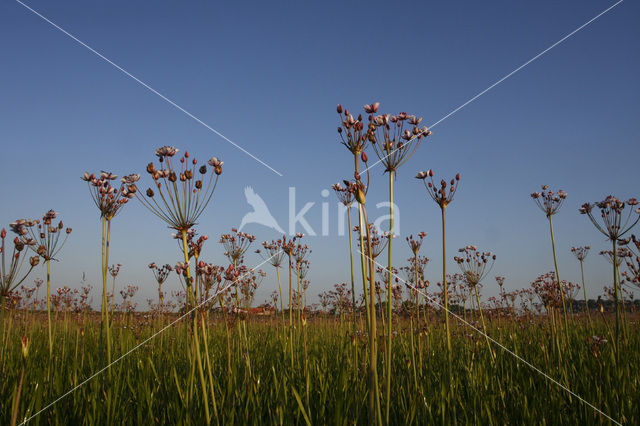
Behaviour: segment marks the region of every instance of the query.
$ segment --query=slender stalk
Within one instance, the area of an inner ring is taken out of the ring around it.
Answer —
[[[357,330],[357,318],[356,307],[355,284],[354,275],[353,252],[352,236],[351,231],[352,227],[351,222],[351,205],[347,206],[348,227],[349,243],[350,265],[351,291],[352,295],[352,315],[353,319],[352,330],[352,338],[355,342]],[[357,379],[358,369],[357,361],[358,359],[358,344],[352,344],[353,350],[353,379],[355,384]],[[354,393],[354,401],[357,405],[357,393]]]
[[[360,247],[361,267],[363,287],[363,291],[365,303],[367,321],[366,322],[368,331],[370,326],[370,321],[371,311],[375,312],[375,303],[372,308],[370,305],[368,285],[367,270],[365,258],[364,243],[364,237],[363,230],[365,225],[362,212],[363,206],[359,204],[358,206],[359,210],[359,231]],[[371,292],[375,291],[371,288]]]
[[[285,319],[284,315],[283,300],[281,284],[281,281],[279,271],[280,267],[278,266],[276,266],[277,277],[278,281],[279,290],[280,300],[281,309],[282,321],[284,324]]]
[[[293,327],[292,304],[292,296],[293,298],[292,289],[292,270],[291,255],[292,254],[288,253],[289,278],[289,342],[290,350],[291,368],[293,369],[294,365],[293,346]]]
[[[47,307],[48,325],[48,329],[49,345],[50,359],[52,356],[52,349],[53,345],[52,340],[52,335],[51,312],[51,308],[50,285],[50,259],[46,259],[46,264],[47,286]]]
[[[569,331],[566,306],[565,301],[564,292],[562,288],[562,284],[559,275],[556,252],[553,227],[552,216],[548,216],[550,227],[551,239],[552,245],[552,249],[554,261],[555,273],[558,286],[560,292],[563,310],[564,322],[565,334],[566,342],[568,345],[569,339]]]
[[[593,325],[591,319],[590,312],[588,304],[588,300],[586,292],[585,280],[584,277],[583,262],[581,259],[580,261],[581,277],[585,303],[585,311],[591,328],[593,328]]]
[[[389,417],[391,401],[391,365],[392,343],[392,258],[392,247],[394,227],[393,216],[393,202],[394,198],[393,194],[393,184],[394,172],[389,170],[389,214],[390,216],[388,250],[388,278],[387,301],[387,347],[386,372],[385,376],[386,380],[386,417],[385,415],[386,424],[389,424]]]
[[[24,379],[25,369],[24,360],[21,370],[18,387],[13,406],[11,422],[11,426],[15,426],[16,425],[19,409],[19,405],[22,389]]]
[[[193,307],[192,318],[193,343],[196,361],[198,369],[204,399],[206,423],[209,424],[210,420],[209,408],[207,398],[206,382],[204,378],[197,329],[197,314],[196,303],[194,295],[189,262],[187,239],[187,233],[184,229],[181,231],[182,235],[183,249],[185,265],[185,270],[187,275],[186,279],[187,303],[187,310]]]
[[[372,256],[371,236],[369,233],[369,224],[365,207],[362,205],[362,210],[365,227],[367,231],[367,243],[369,256],[367,256],[369,261],[369,293],[371,309],[369,336],[370,353],[369,358],[370,363],[369,368],[369,405],[370,411],[369,423],[372,424],[377,418],[377,423],[381,424],[382,420],[378,382],[377,365],[377,332],[376,323],[375,300],[375,295],[373,289],[375,285],[375,269],[374,260]],[[372,414],[376,417],[371,417]]]
[[[616,352],[616,360],[620,361],[619,360],[619,346],[620,342],[619,337],[620,319],[619,304],[618,300],[619,298],[618,279],[617,262],[617,241],[614,237],[613,242],[613,265],[614,287],[614,302],[616,314],[615,330]]]
[[[491,345],[488,337],[486,325],[485,323],[481,305],[480,301],[479,294],[477,287],[477,283],[474,287],[475,297],[476,295],[476,300],[480,314],[482,324],[486,342],[493,361],[495,359],[495,355],[491,347]]]
[[[452,379],[452,350],[450,334],[448,299],[447,279],[446,272],[446,224],[445,211],[446,207],[441,207],[442,225],[442,241],[443,263],[443,286],[445,309],[445,324],[447,340],[448,363],[450,384]]]

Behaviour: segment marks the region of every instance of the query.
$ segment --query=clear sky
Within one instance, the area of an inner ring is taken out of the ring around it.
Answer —
[[[330,235],[305,238],[311,247],[311,296],[349,278],[347,239],[336,235],[336,197],[323,198],[320,192],[353,173],[351,155],[337,140],[337,103],[359,112],[363,104],[378,101],[384,113],[406,112],[424,117],[424,124],[433,123],[614,3],[610,1],[462,2],[334,2],[127,2],[121,1],[65,2],[27,1],[30,6],[282,173],[276,175],[16,2],[9,0],[0,3],[0,140],[2,144],[0,224],[5,227],[19,217],[37,218],[53,207],[74,230],[53,269],[53,287],[78,286],[83,272],[94,286],[94,302],[99,301],[99,215],[80,176],[85,172],[142,173],[142,190],[150,183],[144,169],[157,146],[173,145],[203,160],[215,155],[226,161],[220,186],[196,229],[210,236],[202,256],[208,261],[224,264],[219,234],[230,231],[249,210],[242,190],[249,185],[263,198],[282,227],[287,228],[289,187],[296,187],[297,209],[307,202],[316,202],[305,218],[320,234],[322,201],[330,201]],[[403,237],[422,231],[428,232],[422,253],[432,258],[426,275],[434,284],[441,272],[439,210],[413,175],[431,167],[439,178],[462,174],[460,189],[448,210],[450,271],[455,272],[454,250],[469,243],[497,253],[497,262],[484,291],[487,296],[498,293],[493,275],[505,275],[507,288],[521,288],[553,267],[547,221],[528,195],[544,184],[569,192],[564,208],[554,217],[561,278],[579,282],[579,265],[568,250],[575,244],[593,246],[585,265],[589,296],[594,297],[610,282],[610,266],[597,252],[610,246],[577,209],[583,202],[600,200],[611,193],[621,198],[640,197],[638,173],[640,93],[640,4],[627,0],[433,129],[434,133],[399,171],[396,186],[401,238],[395,239],[394,256],[400,265],[410,254]],[[113,222],[111,263],[123,263],[117,286],[140,285],[139,303],[156,294],[148,262],[175,263],[181,255],[166,226],[134,199]],[[368,205],[374,216],[385,213],[373,205],[387,198],[387,176],[374,167]],[[271,267],[255,301],[262,302],[277,285]],[[251,224],[243,230],[256,234],[258,242],[278,237],[273,230]],[[262,259],[253,254],[246,259],[250,267]],[[179,287],[174,274],[166,287]]]

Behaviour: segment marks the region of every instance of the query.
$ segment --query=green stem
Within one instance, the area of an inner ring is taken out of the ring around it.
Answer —
[[[487,332],[487,330],[482,310],[478,291],[477,287],[477,283],[474,287],[475,294],[478,307],[479,310],[484,333],[487,346],[491,355],[492,360],[494,360],[495,356],[495,355],[491,347],[491,346]]]
[[[617,241],[614,237],[613,242],[613,264],[614,286],[614,301],[616,317],[615,330],[615,334],[616,360],[619,361],[619,346],[620,342],[619,337],[620,319],[619,306],[618,282],[617,261]]]
[[[448,365],[449,373],[449,380],[451,385],[452,377],[452,350],[450,334],[449,314],[448,303],[448,294],[446,270],[446,224],[445,211],[446,207],[441,207],[442,225],[442,241],[443,263],[443,286],[445,309],[445,324],[447,340]]]
[[[51,301],[50,294],[50,259],[46,259],[47,291],[47,304],[48,326],[49,347],[50,355],[50,359],[52,356],[52,345],[53,347],[52,338],[51,310],[50,301]]]
[[[210,422],[209,406],[207,400],[206,382],[204,378],[197,329],[197,312],[190,270],[187,240],[187,234],[186,230],[182,230],[183,253],[184,253],[185,268],[187,276],[186,278],[187,302],[187,310],[192,307],[193,311],[192,314],[193,343],[195,351],[197,365],[199,373],[203,395],[205,410],[206,421],[208,425]]]
[[[279,289],[280,300],[281,310],[282,321],[284,324],[285,319],[284,315],[283,300],[281,284],[281,281],[279,271],[280,267],[278,266],[276,266],[277,277]]]
[[[587,315],[588,321],[593,332],[593,326],[590,315],[590,312],[588,304],[588,300],[586,292],[585,280],[584,277],[583,262],[581,259],[580,261],[581,277],[585,303],[585,311]]]
[[[394,198],[393,187],[393,183],[394,171],[389,171],[389,216],[390,214],[389,223],[388,260],[388,277],[387,300],[387,348],[386,370],[385,374],[386,382],[386,424],[389,424],[389,417],[391,401],[391,367],[392,345],[392,247],[394,227],[393,216],[393,202]]]
[[[561,297],[562,304],[563,310],[564,323],[566,343],[568,344],[569,340],[569,334],[567,310],[566,309],[564,293],[559,275],[556,253],[555,243],[554,238],[554,233],[553,229],[552,216],[548,216],[549,219],[551,238],[553,255],[556,278]]]

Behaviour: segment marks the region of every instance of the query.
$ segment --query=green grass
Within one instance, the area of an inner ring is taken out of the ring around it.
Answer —
[[[364,333],[356,338],[359,358],[354,366],[351,325],[331,317],[310,319],[304,329],[294,331],[295,367],[291,368],[288,349],[288,331],[278,317],[248,320],[248,358],[244,352],[245,343],[238,335],[237,323],[231,324],[231,373],[227,371],[226,331],[221,318],[211,316],[208,322],[208,348],[214,385],[215,411],[211,397],[203,402],[199,380],[190,360],[191,337],[185,322],[178,323],[113,366],[111,376],[105,371],[31,420],[29,424],[205,424],[204,403],[209,403],[213,424],[307,424],[363,424],[367,422],[367,340]],[[482,336],[460,323],[453,327],[453,383],[448,384],[446,345],[443,322],[434,318],[420,338],[423,361],[417,366],[418,388],[414,384],[408,318],[394,324],[394,356],[392,360],[392,399],[390,418],[391,424],[610,424],[606,418],[507,353],[494,346],[498,358],[493,362]],[[610,337],[595,358],[585,340],[591,333],[586,320],[573,319],[569,342],[559,357],[545,318],[489,320],[488,334],[621,423],[637,423],[640,418],[640,335],[637,317],[630,317],[628,339],[621,348],[621,362],[617,368]],[[34,414],[106,365],[106,355],[100,335],[99,317],[59,316],[54,322],[54,352],[50,360],[45,315],[26,317],[22,311],[4,314],[0,352],[0,424],[9,424],[22,364],[20,341],[23,334],[31,338],[17,423]],[[112,356],[114,360],[162,327],[158,321],[139,315],[128,320],[118,317],[112,329]],[[380,372],[384,361],[384,337],[379,336],[378,357]],[[601,318],[595,325],[598,334],[607,336],[606,325]],[[366,330],[361,318],[359,330]]]

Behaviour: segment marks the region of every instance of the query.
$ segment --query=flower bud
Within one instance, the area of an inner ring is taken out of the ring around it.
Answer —
[[[0,232],[0,238],[4,239],[5,238],[7,234],[6,229],[3,228]]]
[[[23,336],[21,340],[21,345],[23,361],[28,357],[29,347],[29,340],[27,336]]]
[[[341,105],[342,104],[338,104],[337,109],[337,113],[341,114],[343,111],[343,109]]]
[[[365,164],[368,160],[367,154],[363,151],[361,154],[361,159]]]
[[[219,165],[214,168],[214,173],[219,176],[220,174],[221,176],[222,170],[222,165]]]
[[[366,200],[366,195],[362,187],[360,186],[359,185],[355,193],[355,197],[357,201],[361,204],[365,204]]]

